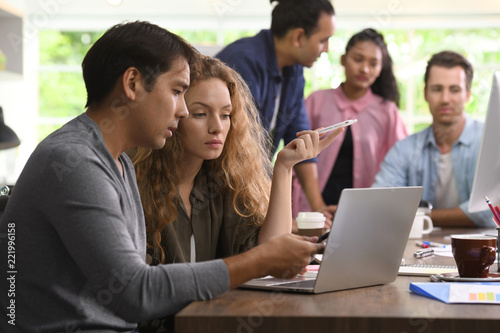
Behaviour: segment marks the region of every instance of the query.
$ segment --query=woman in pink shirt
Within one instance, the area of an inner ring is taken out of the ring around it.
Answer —
[[[325,206],[311,208],[296,177],[293,182],[293,217],[301,211],[322,211],[327,217],[327,228],[329,228],[342,189],[370,187],[385,155],[394,143],[407,135],[406,129],[398,111],[399,94],[392,68],[392,60],[388,52],[383,36],[373,29],[366,29],[351,37],[347,44],[345,54],[341,56],[341,63],[345,70],[345,81],[336,89],[321,90],[313,93],[306,99],[306,106],[312,128],[325,127],[351,118],[359,121],[348,128],[328,147],[318,157],[318,179]]]

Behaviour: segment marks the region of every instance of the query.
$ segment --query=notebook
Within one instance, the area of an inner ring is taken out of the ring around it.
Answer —
[[[402,264],[399,269],[398,275],[419,276],[430,276],[435,274],[454,273],[458,273],[457,267],[453,265],[435,265],[413,264]]]
[[[268,277],[251,280],[241,285],[241,288],[309,293],[320,293],[383,284],[392,282],[396,279],[414,218],[423,192],[423,187],[366,188],[362,189],[344,189],[341,194],[331,230],[319,270],[316,274],[312,272],[291,280]]]

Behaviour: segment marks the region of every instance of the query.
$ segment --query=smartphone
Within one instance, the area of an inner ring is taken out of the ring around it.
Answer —
[[[320,243],[324,241],[328,238],[330,232],[328,232],[319,237],[317,243]]]
[[[320,134],[335,130],[337,128],[349,126],[357,122],[357,119],[351,119],[329,126],[324,128],[316,131]]]

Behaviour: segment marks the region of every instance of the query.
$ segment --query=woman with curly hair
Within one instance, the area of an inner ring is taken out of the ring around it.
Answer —
[[[341,129],[320,140],[317,131],[306,131],[298,133],[298,137],[279,152],[273,169],[268,155],[269,143],[267,135],[260,122],[258,113],[247,86],[239,74],[217,59],[203,56],[200,63],[191,70],[191,85],[185,97],[190,116],[179,121],[179,127],[161,150],[139,149],[131,154],[135,168],[146,220],[149,253],[152,257],[153,264],[203,261],[225,257],[242,252],[277,235],[291,232],[292,225],[291,206],[291,178],[293,164],[314,157],[334,140]]]

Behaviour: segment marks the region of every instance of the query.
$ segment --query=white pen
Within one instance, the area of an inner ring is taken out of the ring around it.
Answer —
[[[351,119],[329,126],[324,128],[316,131],[320,134],[335,130],[337,128],[349,126],[357,122],[357,119]]]

